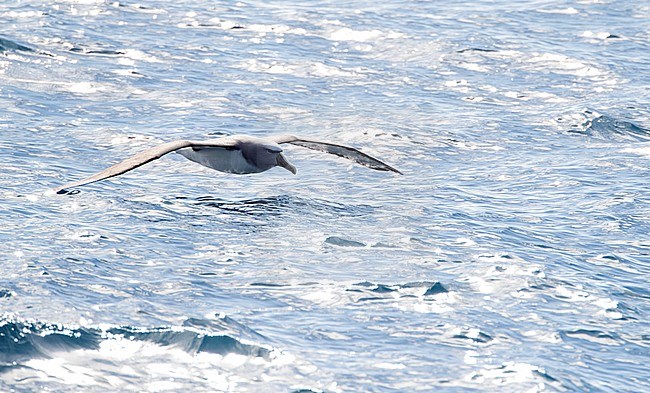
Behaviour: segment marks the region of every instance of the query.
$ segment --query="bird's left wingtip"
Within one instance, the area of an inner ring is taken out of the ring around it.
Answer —
[[[385,165],[383,169],[383,170],[392,172],[400,175],[404,175],[404,173],[397,169],[389,165],[385,164],[383,165]]]

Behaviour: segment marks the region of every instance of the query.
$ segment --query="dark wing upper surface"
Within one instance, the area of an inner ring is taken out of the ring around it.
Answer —
[[[399,174],[403,174],[399,170],[373,157],[354,148],[327,142],[323,142],[300,138],[290,135],[281,135],[270,139],[279,144],[288,143],[314,150],[325,152],[349,159],[369,168],[382,171],[391,171]]]
[[[137,168],[143,165],[159,158],[171,152],[188,147],[217,147],[232,148],[237,146],[237,141],[233,138],[223,138],[199,142],[183,140],[179,140],[168,142],[144,151],[124,160],[102,171],[84,179],[66,184],[56,188],[52,191],[59,193],[69,188],[78,187],[117,176]]]

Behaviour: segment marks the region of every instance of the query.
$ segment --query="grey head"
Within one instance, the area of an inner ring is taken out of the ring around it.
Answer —
[[[296,167],[290,163],[288,161],[282,152],[283,150],[279,144],[271,141],[249,140],[242,140],[238,146],[244,158],[247,161],[262,172],[277,166],[284,168],[296,175],[297,172]]]

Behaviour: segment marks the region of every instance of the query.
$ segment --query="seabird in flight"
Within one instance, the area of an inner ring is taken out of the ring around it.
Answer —
[[[247,174],[264,172],[276,166],[282,167],[295,174],[297,169],[285,158],[281,145],[287,143],[340,156],[354,161],[369,168],[382,171],[391,171],[401,175],[400,171],[377,159],[354,148],[327,142],[321,142],[289,135],[285,135],[263,138],[239,135],[234,135],[202,141],[176,140],[148,149],[87,178],[57,187],[53,191],[57,193],[66,193],[67,189],[78,187],[120,175],[175,151],[190,160],[218,171],[236,174]]]

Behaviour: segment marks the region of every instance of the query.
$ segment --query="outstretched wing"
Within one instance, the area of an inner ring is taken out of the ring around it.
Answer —
[[[56,188],[52,191],[63,194],[66,189],[85,185],[110,178],[132,170],[161,157],[171,152],[188,147],[200,148],[207,147],[217,147],[232,148],[236,147],[237,141],[231,138],[226,138],[197,142],[182,140],[172,141],[146,150],[89,177],[75,182],[72,182]]]
[[[137,154],[102,171],[84,179],[66,184],[53,190],[57,193],[63,193],[66,189],[85,185],[113,177],[132,170],[161,157],[164,155],[182,148],[191,146],[192,142],[184,140],[177,140],[160,145]]]
[[[325,142],[316,141],[297,137],[290,135],[283,135],[270,138],[273,141],[279,144],[288,143],[314,150],[325,152],[349,159],[369,168],[382,171],[391,171],[399,174],[403,174],[399,170],[369,155],[351,147]]]

